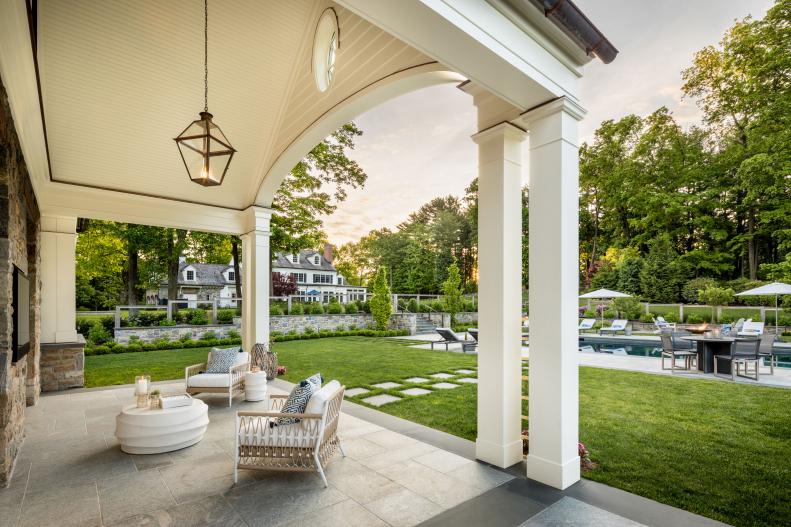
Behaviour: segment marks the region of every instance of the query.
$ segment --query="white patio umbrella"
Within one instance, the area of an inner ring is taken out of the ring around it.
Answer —
[[[778,297],[781,295],[791,294],[791,285],[780,282],[773,282],[773,283],[762,286],[738,293],[734,296],[766,296],[775,295],[775,334],[778,334]]]
[[[631,295],[611,290],[605,289],[600,289],[581,295],[580,294],[579,298],[588,299],[606,299],[621,298],[630,297]],[[603,314],[604,310],[602,310],[601,318],[603,324]]]

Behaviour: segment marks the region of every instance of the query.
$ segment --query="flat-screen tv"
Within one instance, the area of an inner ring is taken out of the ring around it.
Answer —
[[[13,324],[12,342],[13,360],[15,362],[23,358],[29,350],[30,344],[30,290],[29,281],[27,277],[20,269],[15,266],[13,276],[12,320]]]

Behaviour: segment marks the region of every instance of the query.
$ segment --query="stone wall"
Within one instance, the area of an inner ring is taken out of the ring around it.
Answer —
[[[41,345],[40,371],[41,391],[45,392],[62,390],[84,386],[84,352],[85,342],[81,335],[78,335],[80,342],[74,343],[49,343]]]
[[[191,325],[167,326],[137,327],[131,327],[115,328],[115,342],[122,344],[130,344],[130,336],[137,336],[140,342],[151,342],[162,338],[166,338],[171,341],[179,340],[183,336],[189,333],[191,339],[198,340],[206,333],[210,331],[214,332],[217,338],[225,338],[229,336],[229,331],[235,331],[240,334],[240,327],[232,324],[224,324],[220,325],[199,325],[195,326]]]
[[[35,404],[39,394],[39,372],[38,368],[40,325],[40,292],[39,263],[40,217],[37,204],[14,126],[5,90],[0,78],[0,486],[5,486],[10,479],[16,457],[24,437],[24,412],[26,403]],[[14,265],[26,273],[31,285],[30,312],[23,315],[30,317],[30,350],[26,358],[14,363],[12,348],[12,323],[13,273]]]
[[[349,329],[352,325],[359,329],[367,329],[375,326],[371,314],[357,314],[288,315],[278,316],[270,316],[270,331],[284,334],[294,331],[298,333],[304,333],[306,328],[310,327],[316,331],[326,330],[334,331],[340,328]],[[177,340],[189,332],[192,339],[199,340],[203,334],[212,330],[218,338],[227,338],[231,330],[240,333],[240,326],[227,324],[225,325],[212,325],[190,326],[186,325],[172,326],[137,327],[115,328],[115,342],[122,344],[129,344],[131,336],[137,336],[139,342],[151,342],[165,337],[172,341]],[[412,335],[416,333],[416,314],[393,314],[390,320],[389,329],[408,329]]]

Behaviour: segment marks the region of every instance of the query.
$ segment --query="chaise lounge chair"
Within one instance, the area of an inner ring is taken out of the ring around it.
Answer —
[[[663,316],[658,316],[653,319],[654,324],[657,329],[656,333],[660,333],[668,331],[676,331],[676,323],[670,323],[665,320]]]
[[[610,333],[615,334],[618,332],[625,332],[628,321],[623,319],[618,319],[613,321],[609,327],[603,327],[599,329],[599,334]]]
[[[595,324],[596,320],[591,318],[587,318],[581,320],[578,326],[578,331],[581,332],[593,329],[593,327]]]
[[[431,341],[431,349],[433,350],[435,344],[444,344],[447,352],[450,344],[460,344],[462,348],[463,352],[471,351],[475,351],[476,347],[476,342],[468,341],[463,339],[450,328],[436,328],[436,332],[443,338],[440,341]]]
[[[764,322],[755,322],[751,320],[747,320],[744,324],[742,328],[737,334],[739,336],[746,336],[759,337],[763,334],[764,328]]]

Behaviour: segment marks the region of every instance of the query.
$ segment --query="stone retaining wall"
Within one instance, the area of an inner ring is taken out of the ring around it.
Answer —
[[[141,343],[145,343],[152,342],[159,339],[166,338],[171,341],[179,340],[180,338],[189,333],[194,340],[200,340],[203,335],[210,331],[214,332],[217,338],[225,338],[229,337],[229,332],[233,330],[238,334],[240,333],[240,327],[232,324],[222,324],[220,325],[190,325],[168,326],[134,327],[115,328],[115,342],[126,345],[130,343],[130,337],[136,335]]]
[[[85,342],[81,335],[77,335],[81,342],[60,344],[41,344],[40,374],[42,392],[57,391],[84,386],[84,352]]]
[[[476,323],[477,325],[478,319],[478,312],[464,312],[462,313],[457,313],[456,317],[456,322],[459,324],[469,324]]]
[[[352,326],[361,329],[373,328],[374,322],[371,314],[356,314],[289,315],[275,316],[270,316],[270,331],[284,334],[294,331],[298,333],[304,333],[306,328],[311,328],[316,331],[328,330],[335,331],[341,328],[348,330]],[[226,338],[232,330],[241,333],[239,326],[227,324],[225,325],[203,325],[195,326],[189,325],[115,328],[115,342],[122,344],[129,344],[132,336],[137,336],[139,342],[144,343],[167,337],[171,341],[178,340],[184,335],[190,332],[192,340],[200,340],[203,334],[212,330],[218,338]],[[392,315],[390,320],[389,329],[407,329],[412,335],[416,333],[416,314],[405,313]]]

